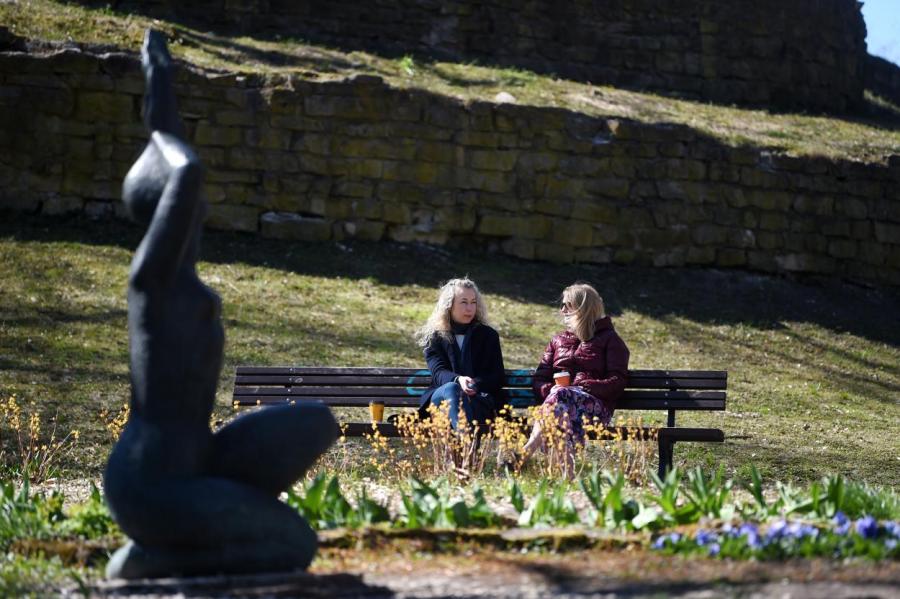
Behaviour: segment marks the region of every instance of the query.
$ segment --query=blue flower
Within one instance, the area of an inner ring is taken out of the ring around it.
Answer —
[[[887,539],[885,542],[885,546],[888,551],[890,551],[894,549],[897,545],[898,544],[898,540],[894,538],[890,538],[892,539]]]
[[[786,520],[780,520],[771,524],[767,530],[766,535],[766,540],[778,539],[784,535],[788,526]]]
[[[810,525],[804,524],[800,522],[791,522],[784,530],[784,536],[798,540],[801,540],[806,537],[817,537],[819,532],[818,529]]]
[[[674,532],[659,537],[653,542],[652,547],[654,549],[663,549],[668,544],[674,544],[681,540],[682,536],[680,533]]]
[[[719,543],[712,543],[709,547],[709,555],[712,556],[717,556],[720,552],[720,548],[721,550]]]
[[[856,531],[861,537],[871,539],[877,537],[878,528],[877,521],[870,514],[856,521]]]
[[[885,530],[888,535],[896,538],[900,538],[900,522],[896,521],[886,521],[883,525]]]
[[[763,544],[761,543],[757,526],[749,523],[744,523],[738,530],[738,536],[745,537],[748,546],[753,549],[759,549]]]
[[[709,531],[701,529],[696,532],[695,540],[698,546],[705,546],[715,542],[718,540],[718,535],[713,531]]]
[[[839,535],[845,535],[850,530],[851,522],[843,512],[838,511],[835,515],[832,521],[835,525],[834,532]]]

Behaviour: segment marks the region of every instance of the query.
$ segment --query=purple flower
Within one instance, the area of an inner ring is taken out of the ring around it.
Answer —
[[[784,535],[788,526],[786,520],[779,520],[770,525],[766,533],[767,540],[778,539]]]
[[[878,527],[877,522],[874,517],[868,515],[856,521],[856,531],[861,537],[871,539],[877,537]]]
[[[806,537],[817,537],[819,532],[818,529],[810,525],[804,524],[800,522],[791,522],[784,531],[784,536],[786,536],[798,540],[800,540]]]
[[[886,521],[883,525],[885,530],[888,535],[896,538],[900,538],[900,522],[896,521]]]
[[[751,535],[753,536],[747,535],[747,542],[748,546],[752,549],[759,549],[763,547],[763,543],[758,534]]]
[[[850,521],[844,513],[839,510],[835,515],[832,521],[835,525],[834,532],[839,535],[845,535],[849,530],[851,525]]]
[[[663,549],[668,544],[674,544],[681,540],[682,536],[680,533],[675,532],[664,535],[657,538],[652,545],[652,549]]]
[[[718,535],[713,531],[709,531],[701,529],[696,532],[695,540],[698,546],[705,546],[718,541]]]
[[[751,548],[756,549],[760,548],[762,544],[759,537],[758,529],[755,524],[746,523],[741,525],[738,531],[738,535],[746,538],[747,543]]]
[[[898,540],[894,538],[890,538],[892,539],[887,539],[885,542],[885,546],[888,551],[892,551],[897,545],[898,544]]]
[[[712,543],[709,547],[708,551],[710,556],[717,556],[720,552],[720,548],[721,550],[719,543]]]

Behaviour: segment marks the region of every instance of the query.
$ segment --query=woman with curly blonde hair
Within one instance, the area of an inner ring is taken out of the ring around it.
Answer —
[[[561,295],[560,310],[566,329],[555,335],[546,348],[533,377],[533,393],[543,401],[540,409],[544,415],[535,424],[529,439],[523,450],[526,457],[543,446],[543,432],[540,420],[557,422],[566,439],[566,465],[569,472],[574,464],[575,444],[584,442],[584,420],[590,420],[607,425],[611,420],[617,399],[622,395],[626,384],[629,358],[629,350],[617,333],[605,311],[603,300],[592,285],[577,283],[566,288]],[[555,382],[554,374],[568,372],[571,385],[560,385]]]
[[[453,429],[457,427],[461,408],[469,425],[494,418],[505,402],[503,387],[505,383],[504,367],[498,332],[488,324],[486,305],[475,283],[465,277],[452,279],[442,286],[435,306],[427,321],[416,333],[416,340],[424,349],[424,356],[432,377],[431,387],[422,395],[418,413],[427,418],[429,406],[438,406],[445,402],[449,403],[449,415]]]

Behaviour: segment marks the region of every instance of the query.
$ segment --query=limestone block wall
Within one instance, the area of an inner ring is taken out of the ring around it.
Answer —
[[[396,55],[409,53],[454,60],[520,67],[579,80],[658,91],[721,102],[843,112],[862,101],[866,52],[864,23],[857,0],[578,0],[566,2],[547,0],[341,0],[196,0],[190,3],[171,0],[121,0],[116,9],[143,12],[191,22],[199,26],[305,39],[349,49],[363,49]]]
[[[276,238],[321,241],[351,238],[441,244],[469,243],[521,258],[565,262],[711,266],[783,273],[811,273],[900,286],[900,157],[883,164],[864,164],[815,158],[793,158],[725,145],[684,126],[648,125],[620,119],[592,118],[565,110],[460,102],[423,92],[393,89],[372,76],[334,82],[312,82],[293,77],[257,78],[181,71],[176,84],[190,139],[207,165],[206,190],[210,203],[209,226]],[[118,54],[93,55],[69,50],[48,54],[0,53],[0,207],[55,215],[79,211],[98,218],[120,213],[120,182],[147,139],[140,118],[142,84],[137,57]]]

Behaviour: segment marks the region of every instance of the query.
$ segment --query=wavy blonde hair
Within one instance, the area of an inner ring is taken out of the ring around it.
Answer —
[[[439,296],[431,314],[424,325],[417,330],[415,334],[416,343],[424,347],[429,343],[433,336],[437,335],[450,338],[451,322],[450,314],[456,294],[461,290],[468,289],[474,291],[476,302],[476,313],[472,323],[476,322],[489,325],[487,317],[487,307],[476,284],[467,277],[450,279],[440,289]]]
[[[592,286],[584,283],[575,283],[564,290],[561,296],[561,303],[569,308],[569,313],[564,319],[567,329],[571,331],[582,341],[586,341],[594,337],[596,321],[606,316],[603,299]]]

